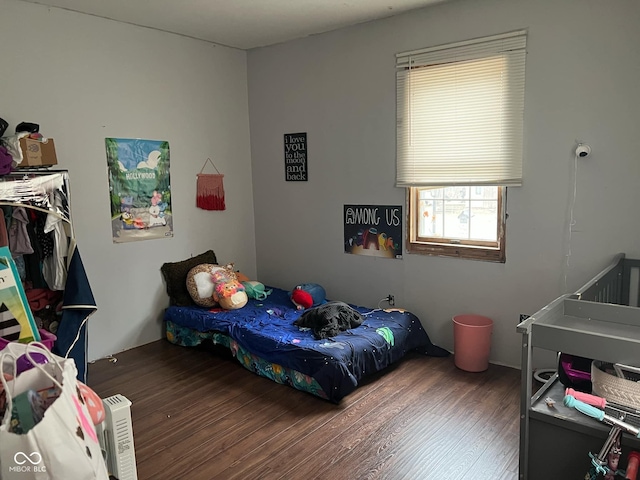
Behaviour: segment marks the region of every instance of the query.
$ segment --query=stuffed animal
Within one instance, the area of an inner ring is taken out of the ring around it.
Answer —
[[[228,310],[243,308],[247,304],[248,299],[244,286],[238,281],[231,264],[224,267],[220,267],[210,275],[214,285],[213,294],[213,299],[219,304],[221,308]]]
[[[326,293],[323,287],[317,284],[309,283],[304,283],[296,286],[292,291],[290,297],[291,301],[295,304],[297,309],[300,310],[306,309],[317,306],[326,302]]]
[[[186,284],[188,292],[192,299],[197,305],[205,307],[214,307],[218,304],[221,308],[229,310],[242,308],[248,302],[248,297],[242,284],[238,282],[231,264],[226,266],[222,266],[213,264],[201,264],[192,268],[187,275]]]
[[[268,295],[272,293],[272,289],[266,290],[264,284],[256,281],[242,281],[241,283],[245,288],[248,298],[259,300],[265,300]]]
[[[238,270],[235,272],[238,282],[239,281],[242,283],[251,281],[250,280],[250,278],[246,275]]]
[[[213,298],[214,283],[211,277],[212,273],[220,266],[213,264],[204,263],[195,266],[189,270],[186,279],[186,286],[190,297],[197,305],[210,308],[216,306],[217,302]]]

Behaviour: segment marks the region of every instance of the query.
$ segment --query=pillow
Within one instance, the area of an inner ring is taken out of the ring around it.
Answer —
[[[188,272],[194,267],[201,264],[216,264],[217,260],[213,250],[209,250],[199,255],[179,262],[164,263],[161,268],[161,272],[165,280],[167,292],[171,305],[186,306],[194,305],[187,289],[186,280]]]
[[[214,264],[201,264],[194,267],[188,272],[186,282],[187,289],[190,296],[194,303],[203,307],[213,307],[217,305],[217,302],[214,298],[214,292],[215,284],[212,278],[212,274],[220,268]]]

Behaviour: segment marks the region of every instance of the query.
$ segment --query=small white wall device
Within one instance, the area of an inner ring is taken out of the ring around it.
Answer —
[[[585,144],[578,144],[578,145],[575,152],[576,156],[580,158],[584,158],[590,155],[591,151],[591,147],[589,145]]]
[[[131,415],[131,402],[121,394],[116,395],[102,399],[105,410],[105,421],[96,428],[101,447],[106,451],[106,462],[109,473],[121,480],[137,480],[137,473]]]

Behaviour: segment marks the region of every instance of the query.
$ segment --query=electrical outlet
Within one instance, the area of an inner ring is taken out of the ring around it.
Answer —
[[[387,300],[390,306],[394,306],[395,304],[395,298],[393,294],[389,294],[387,298]]]

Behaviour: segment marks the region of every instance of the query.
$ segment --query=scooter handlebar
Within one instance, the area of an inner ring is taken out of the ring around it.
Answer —
[[[595,407],[578,400],[572,395],[565,395],[563,402],[565,406],[574,408],[584,414],[596,419],[600,421],[604,420],[605,416],[604,412]]]
[[[581,392],[576,391],[570,387],[565,390],[565,395],[569,395],[574,397],[577,400],[596,407],[602,410],[606,407],[607,402],[604,398],[589,394]]]

